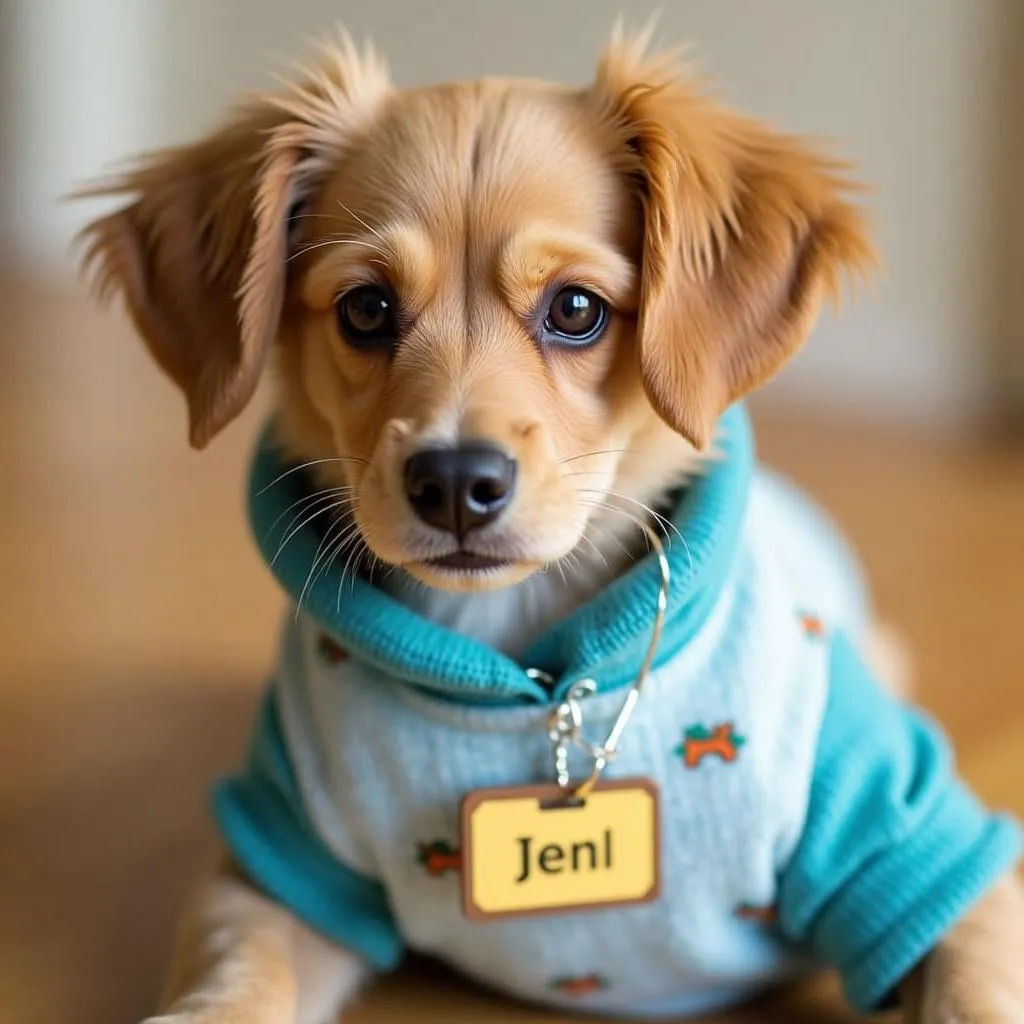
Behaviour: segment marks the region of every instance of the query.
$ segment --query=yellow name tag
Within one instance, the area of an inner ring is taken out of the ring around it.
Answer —
[[[462,805],[463,897],[465,915],[472,919],[586,910],[614,904],[639,903],[657,899],[660,883],[660,855],[658,801],[657,787],[646,778],[600,782],[583,801],[568,801],[566,790],[554,784],[472,791]]]

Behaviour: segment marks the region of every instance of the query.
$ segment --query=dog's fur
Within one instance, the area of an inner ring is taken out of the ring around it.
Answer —
[[[297,462],[310,463],[340,513],[335,556],[393,567],[384,584],[431,616],[514,654],[543,626],[592,594],[632,553],[637,520],[713,453],[713,426],[726,406],[769,378],[805,339],[824,300],[837,297],[842,275],[868,270],[874,255],[844,167],[808,145],[720,108],[689,83],[670,56],[648,57],[644,40],[614,39],[588,88],[574,89],[529,81],[489,80],[396,92],[378,58],[346,41],[324,49],[313,71],[240,109],[224,127],[194,145],[158,154],[91,192],[128,197],[127,207],[90,225],[84,239],[102,293],[120,292],[156,361],[187,395],[193,445],[204,446],[245,406],[273,352],[277,356],[280,436]],[[350,954],[330,946],[250,888],[225,859],[202,890],[169,987],[166,1020],[190,1024],[322,1024],[355,990],[367,972]],[[1024,1020],[1024,989],[1008,967],[1024,938],[1024,896],[1008,877],[954,930],[905,988],[913,1013],[927,1022]],[[488,439],[510,451],[519,466],[515,500],[507,514],[473,541],[475,553],[505,559],[501,567],[471,573],[434,564],[455,542],[417,520],[404,497],[401,469],[414,449],[467,437]],[[339,295],[358,284],[386,283],[400,299],[402,339],[392,354],[358,351],[341,339],[334,310]],[[585,285],[613,310],[607,334],[592,348],[565,351],[537,344],[536,317],[557,287]]]

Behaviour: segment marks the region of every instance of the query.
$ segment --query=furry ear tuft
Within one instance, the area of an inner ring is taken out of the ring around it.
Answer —
[[[125,172],[80,191],[78,197],[113,196],[130,200],[125,207],[86,226],[80,236],[83,269],[92,274],[96,293],[105,300],[121,292],[135,324],[158,364],[181,387],[188,400],[191,444],[203,448],[250,400],[278,331],[286,287],[289,211],[312,191],[358,130],[373,117],[390,88],[384,66],[370,49],[360,53],[345,33],[337,42],[322,45],[317,66],[281,94],[258,97],[239,111],[225,126],[197,143],[150,155]]]
[[[848,165],[825,157],[806,141],[780,134],[726,110],[706,98],[677,66],[677,53],[647,55],[647,36],[629,40],[619,33],[602,57],[586,99],[613,139],[612,161],[635,182],[644,222],[638,338],[641,370],[648,396],[661,416],[700,450],[708,445],[715,422],[727,406],[772,376],[806,338],[825,299],[837,300],[844,274],[864,274],[877,263],[862,211],[848,198],[860,189],[848,176]]]

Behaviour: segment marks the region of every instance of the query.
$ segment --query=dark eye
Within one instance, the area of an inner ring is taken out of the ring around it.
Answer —
[[[336,309],[339,326],[347,341],[355,347],[375,347],[393,344],[398,335],[393,301],[386,290],[376,285],[364,285],[355,288],[341,296],[336,305]]]
[[[544,330],[557,342],[569,343],[577,346],[594,341],[602,334],[608,319],[607,305],[591,292],[579,287],[567,287],[559,291],[551,303],[544,321]]]

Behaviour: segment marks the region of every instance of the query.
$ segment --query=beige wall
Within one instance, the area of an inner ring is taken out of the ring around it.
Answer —
[[[1010,64],[1016,71],[1007,81],[1006,108],[1013,112],[1014,127],[1008,134],[1003,191],[1006,197],[1007,214],[1003,222],[1004,240],[1001,285],[1003,318],[999,339],[1001,343],[996,352],[994,379],[998,382],[1003,418],[1013,424],[1024,437],[1024,1],[1014,5],[1011,33],[1012,53]]]
[[[138,147],[163,142],[155,101],[169,83],[155,76],[153,17],[159,3],[142,0],[0,0],[0,83],[0,157],[5,169],[0,184],[1,256],[19,269],[66,269],[67,242],[83,218],[83,210],[56,200],[84,177]]]
[[[992,407],[995,347],[1007,351],[1006,276],[1009,129],[1013,124],[1008,80],[1014,19],[1024,7],[1022,0],[672,0],[662,4],[662,38],[694,40],[700,63],[721,80],[725,98],[788,128],[834,136],[878,190],[871,201],[889,271],[872,296],[859,300],[841,320],[826,319],[810,347],[772,390],[777,399],[819,403],[935,425],[974,421]],[[4,152],[15,151],[15,184],[7,183],[6,251],[33,265],[60,266],[62,247],[78,213],[53,211],[49,197],[72,180],[135,147],[187,137],[205,126],[238,89],[267,83],[267,70],[303,52],[303,40],[341,17],[356,34],[371,33],[389,56],[400,84],[485,73],[519,73],[583,82],[616,14],[623,9],[639,24],[654,5],[636,0],[86,0],[0,0],[20,13],[20,89]]]

